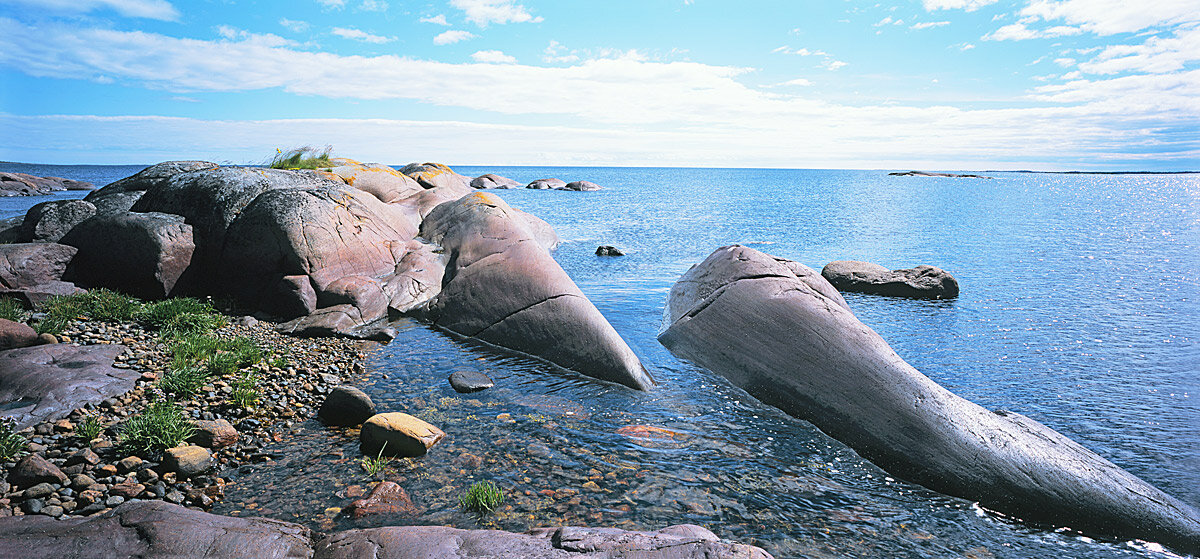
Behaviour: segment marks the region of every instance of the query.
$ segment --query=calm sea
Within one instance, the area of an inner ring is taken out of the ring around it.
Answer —
[[[228,472],[239,484],[217,511],[299,521],[320,529],[416,522],[515,529],[564,523],[650,528],[685,522],[706,525],[722,536],[761,545],[779,557],[1163,557],[1153,546],[1124,542],[1108,543],[1017,525],[984,513],[968,502],[938,495],[891,478],[820,432],[754,400],[716,375],[675,358],[656,342],[668,289],[683,272],[719,246],[737,242],[818,268],[832,260],[857,258],[897,268],[931,263],[955,274],[963,292],[953,301],[916,301],[847,294],[852,310],[916,368],[958,394],[990,408],[1010,409],[1039,420],[1186,502],[1200,504],[1200,175],[1075,175],[992,173],[994,180],[888,176],[884,171],[708,169],[460,167],[464,175],[494,172],[523,182],[546,177],[597,182],[606,188],[600,192],[496,191],[509,202],[550,222],[564,240],[553,255],[640,356],[662,386],[648,394],[611,386],[445,336],[416,323],[402,322],[398,339],[371,354],[371,372],[363,387],[385,409],[419,414],[447,431],[448,438],[423,459],[397,462],[388,476],[402,481],[420,510],[416,515],[351,520],[335,514],[368,479],[358,466],[354,438],[307,422],[275,450],[286,458],[249,473]],[[508,498],[497,514],[478,517],[458,512],[456,498],[473,480],[495,479]],[[481,370],[497,380],[497,388],[466,397],[453,393],[444,378],[457,369]],[[134,168],[65,166],[44,171],[70,178],[125,176]],[[617,245],[628,253],[616,259],[593,256],[599,244]]]

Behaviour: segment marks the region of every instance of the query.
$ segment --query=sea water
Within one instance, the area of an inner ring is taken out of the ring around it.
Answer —
[[[397,340],[371,352],[363,387],[383,410],[413,413],[445,429],[448,437],[424,458],[395,461],[384,474],[409,490],[415,510],[354,520],[337,512],[369,486],[352,432],[328,430],[309,420],[273,449],[279,460],[226,475],[235,481],[216,513],[275,516],[325,530],[393,524],[441,524],[521,530],[544,525],[606,525],[648,530],[683,522],[707,526],[721,536],[759,545],[780,557],[1163,557],[1155,545],[1099,541],[1001,519],[964,500],[946,497],[891,477],[811,426],[760,403],[715,374],[671,356],[657,341],[668,291],[678,276],[719,246],[738,243],[818,268],[835,259],[867,260],[893,268],[930,264],[950,271],[960,282],[961,295],[950,301],[925,301],[845,294],[852,311],[916,368],[949,389],[986,407],[1010,409],[1042,422],[1189,504],[1200,505],[1200,175],[1124,175],[989,173],[994,179],[895,177],[884,171],[719,169],[457,167],[466,176],[492,172],[523,182],[549,177],[598,182],[601,192],[513,190],[495,192],[511,204],[547,220],[563,239],[553,256],[634,349],[661,386],[647,393],[609,385],[401,320]],[[473,481],[494,480],[507,496],[499,511],[484,516],[460,512],[456,499]],[[445,380],[453,370],[480,370],[496,379],[496,388],[470,395],[456,395]],[[601,244],[621,247],[624,257],[595,257]],[[58,167],[47,173],[81,179]]]

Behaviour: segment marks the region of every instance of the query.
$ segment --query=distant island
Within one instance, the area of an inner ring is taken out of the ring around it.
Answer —
[[[898,172],[889,173],[889,176],[909,176],[932,177],[968,178],[992,179],[994,177],[989,177],[981,175],[971,174],[962,174],[938,173],[919,171]]]

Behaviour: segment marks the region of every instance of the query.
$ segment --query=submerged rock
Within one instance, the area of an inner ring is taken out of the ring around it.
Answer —
[[[444,247],[449,263],[440,293],[424,314],[436,325],[453,332],[541,358],[586,375],[640,389],[650,389],[655,383],[630,348],[536,239],[524,220],[496,195],[480,191],[437,208],[422,223],[421,236]]]
[[[598,191],[602,189],[600,186],[589,181],[574,181],[564,185],[561,189],[572,191]]]
[[[471,393],[476,392],[490,388],[494,386],[493,380],[485,374],[475,371],[456,371],[449,376],[448,381],[455,390],[460,393]]]
[[[375,514],[404,515],[417,515],[419,511],[405,490],[395,482],[383,481],[376,485],[367,497],[354,501],[346,508],[346,512],[356,519]]]
[[[624,252],[616,247],[608,245],[600,245],[596,250],[595,254],[598,256],[623,256],[626,254]]]
[[[977,501],[984,507],[1026,521],[1066,527],[1099,537],[1156,541],[1185,553],[1200,553],[1200,512],[1151,486],[1057,432],[1014,412],[991,412],[946,390],[902,360],[879,335],[856,319],[824,279],[809,271],[801,277],[778,259],[746,247],[732,246],[718,249],[702,263],[692,268],[673,286],[668,303],[670,327],[658,338],[669,350],[730,379],[762,401],[808,421],[891,474],[943,493]]]
[[[959,286],[957,280],[947,272],[934,266],[922,265],[909,269],[891,270],[876,264],[859,261],[837,261],[828,263],[822,270],[821,275],[838,290],[845,292],[855,292],[889,296],[937,299],[946,299],[956,297],[959,293]]]

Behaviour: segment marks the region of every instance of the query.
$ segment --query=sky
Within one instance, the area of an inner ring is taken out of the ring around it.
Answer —
[[[175,158],[234,163],[261,163],[279,148],[332,145],[337,155],[390,164],[427,160],[462,165],[555,165],[907,169],[1200,170],[1200,0],[923,0],[879,3],[779,0],[440,0],[428,2],[385,0],[0,0],[0,160],[45,163],[152,163]]]

